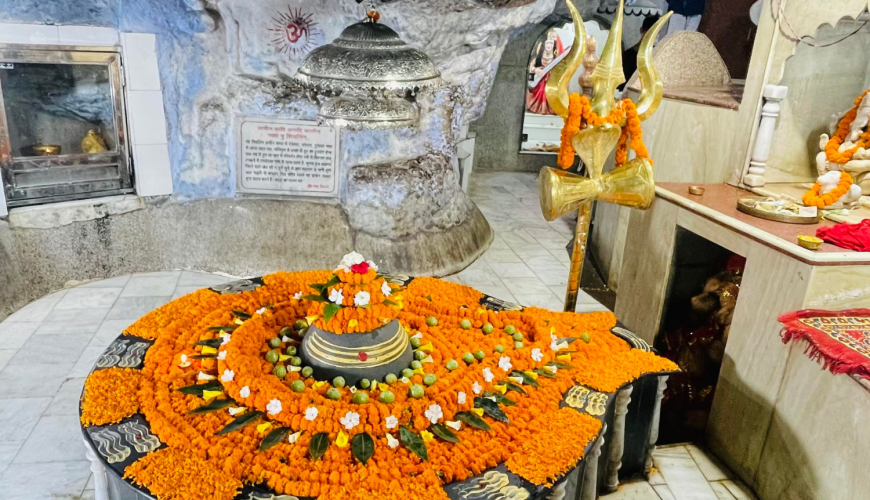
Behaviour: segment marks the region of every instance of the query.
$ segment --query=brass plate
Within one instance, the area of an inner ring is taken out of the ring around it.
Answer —
[[[766,200],[766,197],[745,197],[739,199],[737,205],[737,209],[742,212],[752,216],[768,220],[779,222],[795,224],[816,224],[820,222],[820,216],[810,217],[801,216],[796,214],[792,215],[784,214],[774,214],[754,207],[755,203]]]

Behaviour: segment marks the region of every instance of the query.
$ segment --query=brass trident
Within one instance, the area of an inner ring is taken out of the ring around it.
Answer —
[[[540,173],[540,192],[541,206],[545,219],[551,221],[575,209],[579,210],[565,302],[565,311],[575,311],[579,286],[586,250],[593,203],[598,200],[644,210],[651,206],[656,194],[651,161],[638,157],[606,174],[602,174],[605,162],[617,145],[622,129],[626,124],[624,120],[620,125],[605,124],[582,129],[572,139],[572,144],[586,167],[588,178],[547,167]],[[622,40],[624,0],[620,1],[601,59],[592,74],[593,86],[592,110],[600,116],[607,116],[616,106],[614,94],[618,85],[626,81],[622,64]],[[568,55],[553,69],[546,87],[547,98],[552,109],[565,120],[568,116],[568,86],[572,77],[580,65],[586,50],[587,33],[580,14],[570,0],[566,0],[575,27],[575,41]],[[672,14],[668,13],[659,20],[645,36],[639,49],[638,69],[642,90],[636,107],[641,121],[646,120],[655,112],[663,96],[663,84],[652,62],[652,49],[657,36]]]

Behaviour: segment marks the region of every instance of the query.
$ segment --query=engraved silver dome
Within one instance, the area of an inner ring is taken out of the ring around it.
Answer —
[[[300,66],[296,78],[301,84],[312,90],[337,94],[352,91],[386,90],[415,92],[420,89],[440,84],[440,73],[430,58],[422,52],[407,45],[394,30],[385,25],[368,21],[364,21],[348,26],[334,42],[312,50]]]

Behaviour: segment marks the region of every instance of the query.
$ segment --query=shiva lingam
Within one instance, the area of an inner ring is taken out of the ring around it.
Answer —
[[[341,376],[350,387],[362,380],[384,380],[388,374],[399,374],[412,365],[413,351],[408,335],[396,317],[401,304],[401,289],[390,284],[386,278],[377,273],[377,265],[355,252],[346,255],[327,283],[311,285],[319,294],[306,296],[313,302],[307,317],[308,326],[301,343],[300,358],[305,365],[312,367],[318,380],[331,380]]]
[[[663,84],[652,62],[652,51],[655,40],[671,14],[664,15],[646,35],[639,48],[638,71],[642,88],[639,101],[635,104],[628,98],[617,104],[613,98],[617,87],[626,81],[622,64],[622,44],[624,1],[620,0],[608,38],[600,59],[591,75],[593,94],[591,102],[584,96],[569,96],[568,89],[571,78],[580,66],[586,53],[587,35],[583,20],[571,0],[565,0],[574,23],[576,41],[567,56],[554,68],[546,89],[550,107],[567,122],[563,130],[559,164],[562,169],[571,168],[575,150],[585,165],[588,176],[575,175],[548,167],[542,170],[540,176],[541,207],[546,220],[551,221],[573,210],[579,210],[564,311],[575,311],[580,278],[585,256],[593,203],[598,200],[644,210],[650,207],[654,199],[655,191],[652,163],[643,144],[640,124],[654,113],[663,98]],[[604,163],[616,148],[616,169],[603,175]],[[628,148],[635,152],[636,157],[628,162]]]

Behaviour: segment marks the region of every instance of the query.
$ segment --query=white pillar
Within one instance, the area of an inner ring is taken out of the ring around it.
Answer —
[[[633,390],[633,385],[629,385],[617,394],[615,404],[614,427],[611,436],[611,442],[609,456],[607,466],[607,478],[605,487],[607,492],[613,492],[617,490],[619,484],[618,473],[621,468],[625,442],[625,423],[632,392]]]
[[[660,422],[661,402],[663,397],[663,393],[667,386],[668,376],[661,376],[658,380],[658,384],[652,416],[651,426],[644,471],[645,475],[649,476],[653,466],[653,459],[652,454],[656,447],[656,443],[658,439]]]
[[[584,477],[580,496],[580,500],[596,500],[598,497],[598,490],[597,483],[599,459],[601,452],[601,448],[605,440],[604,437],[607,431],[607,425],[604,423],[600,436],[585,459],[586,463],[584,471]]]
[[[91,444],[87,439],[83,437],[86,448],[86,456],[91,464],[90,468],[94,477],[95,493],[95,500],[109,500],[107,473],[106,469],[97,456]]]
[[[764,89],[763,96],[766,101],[762,109],[761,120],[757,134],[748,172],[743,179],[744,184],[751,187],[759,187],[765,184],[765,171],[770,152],[777,119],[781,110],[780,102],[787,96],[788,89],[786,86],[766,85]]]

